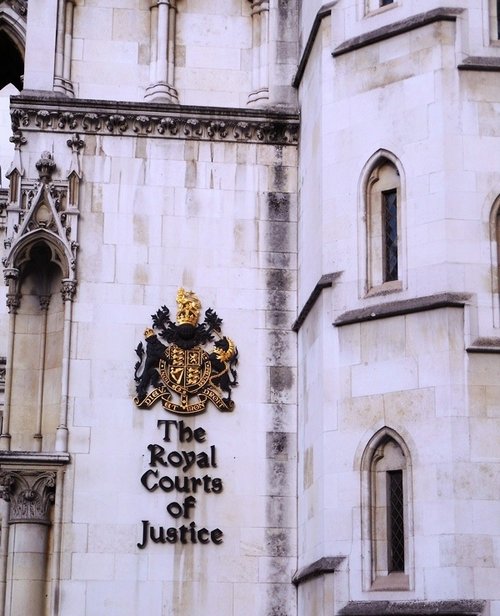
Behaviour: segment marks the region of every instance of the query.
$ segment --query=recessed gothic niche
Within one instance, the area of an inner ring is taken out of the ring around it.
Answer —
[[[5,408],[1,440],[2,448],[23,451],[43,452],[67,450],[67,394],[72,312],[72,302],[76,287],[76,268],[79,170],[78,153],[83,144],[76,134],[68,143],[73,153],[72,164],[66,180],[52,181],[56,165],[50,152],[43,152],[36,166],[39,176],[37,181],[23,179],[24,172],[20,163],[14,165],[9,174],[10,185],[7,212],[6,255],[3,261],[5,282],[8,286],[7,301],[10,314],[5,396]]]
[[[60,256],[52,245],[41,238],[25,245],[18,255],[19,283],[18,287],[19,301],[15,323],[15,344],[13,358],[13,374],[11,396],[11,424],[11,432],[18,442],[13,444],[18,449],[40,451],[54,448],[54,438],[58,423],[61,398],[61,380],[64,309],[60,289],[63,274]],[[38,211],[44,219],[48,216],[48,209],[43,203]]]

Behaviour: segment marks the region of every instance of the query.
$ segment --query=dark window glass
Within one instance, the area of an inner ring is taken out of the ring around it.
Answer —
[[[380,4],[379,5],[380,7],[388,5],[392,3],[393,3],[394,0],[380,0]]]
[[[22,77],[24,69],[23,59],[20,52],[9,37],[4,31],[0,30],[0,89],[11,82],[18,90],[22,90]]]
[[[405,558],[404,547],[404,510],[403,487],[403,474],[401,470],[387,472],[388,490],[388,572],[404,572],[404,562]]]
[[[397,189],[382,192],[383,237],[384,260],[384,282],[398,280],[398,251],[397,220]]]
[[[497,26],[497,38],[499,38],[500,40],[500,0],[497,0],[496,5]]]

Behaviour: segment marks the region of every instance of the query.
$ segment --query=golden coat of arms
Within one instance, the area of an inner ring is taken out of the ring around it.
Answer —
[[[206,310],[204,322],[198,323],[202,304],[194,293],[180,288],[177,294],[177,304],[178,308],[175,323],[171,321],[169,309],[163,305],[152,317],[153,328],[147,328],[144,333],[146,346],[141,342],[136,349],[139,360],[135,366],[135,377],[137,395],[134,401],[139,408],[149,408],[159,399],[165,410],[179,414],[192,414],[204,411],[208,400],[212,401],[221,411],[233,411],[234,403],[231,397],[231,390],[237,383],[236,368],[238,352],[232,340],[220,334],[222,321],[212,309]],[[205,350],[203,346],[214,341],[212,349]],[[159,338],[163,339],[168,345],[162,343]]]

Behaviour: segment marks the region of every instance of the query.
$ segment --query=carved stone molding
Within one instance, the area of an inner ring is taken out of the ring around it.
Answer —
[[[50,525],[49,514],[50,505],[54,502],[56,478],[55,472],[47,471],[23,470],[5,470],[0,473],[0,497],[11,503],[9,520],[9,524],[24,522]]]
[[[61,288],[61,292],[62,298],[64,302],[69,301],[73,301],[74,297],[76,293],[77,284],[75,280],[66,280],[66,279],[62,281]]]
[[[288,112],[181,106],[123,102],[118,104],[105,101],[56,99],[22,95],[11,98],[11,111],[12,129],[14,133],[35,131],[127,136],[144,136],[162,138],[273,144],[280,145],[297,145],[299,133],[299,118],[297,114]]]
[[[12,8],[16,13],[22,17],[26,17],[28,6],[28,0],[0,0],[0,9],[2,4],[5,4]]]

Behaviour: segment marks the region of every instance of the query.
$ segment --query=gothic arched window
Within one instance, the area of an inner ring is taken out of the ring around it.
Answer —
[[[397,590],[406,590],[410,588],[410,564],[412,560],[411,473],[411,464],[407,447],[397,433],[389,428],[383,428],[369,442],[363,455],[362,464],[362,528],[364,563],[364,585],[366,590],[390,589]]]
[[[404,230],[402,205],[403,199],[400,166],[396,164],[394,157],[388,153],[380,152],[368,165],[362,190],[363,211],[362,213],[365,224],[366,263],[364,264],[365,274],[365,293],[374,293],[402,290],[405,267],[404,250]]]

